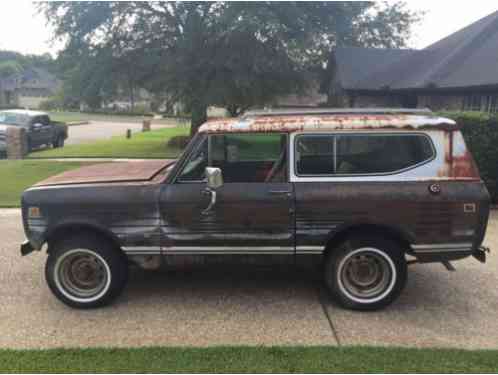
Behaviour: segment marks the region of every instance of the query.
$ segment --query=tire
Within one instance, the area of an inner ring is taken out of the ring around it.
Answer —
[[[377,310],[386,307],[398,297],[406,285],[407,277],[407,265],[403,250],[395,241],[371,234],[370,236],[358,237],[348,239],[332,250],[325,259],[325,282],[332,298],[342,306],[354,310]]]
[[[100,307],[108,304],[120,295],[126,283],[128,275],[128,269],[126,257],[107,240],[90,233],[85,233],[62,239],[54,243],[50,251],[45,268],[46,281],[53,294],[61,301],[71,307],[83,309]]]
[[[54,142],[52,144],[53,148],[60,148],[64,147],[64,137],[62,136],[58,136]]]

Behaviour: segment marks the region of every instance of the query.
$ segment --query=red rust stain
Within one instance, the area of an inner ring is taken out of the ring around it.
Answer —
[[[393,115],[374,115],[342,114],[337,115],[273,116],[269,116],[262,115],[252,118],[235,118],[218,121],[209,120],[201,129],[202,132],[214,133],[219,132],[290,132],[301,131],[306,129],[313,130],[327,129],[348,130],[391,129],[422,129],[455,130],[458,126],[442,118],[440,123],[435,123],[434,118],[421,116]]]
[[[479,174],[477,166],[472,156],[467,149],[464,154],[460,156],[453,156],[453,161],[451,171],[451,177],[458,178],[475,178],[479,179]]]
[[[479,180],[480,178],[479,172],[476,164],[470,152],[469,153],[467,147],[462,155],[454,155],[454,131],[448,131],[444,133],[445,145],[444,165],[438,172],[438,177],[453,179],[466,179]]]

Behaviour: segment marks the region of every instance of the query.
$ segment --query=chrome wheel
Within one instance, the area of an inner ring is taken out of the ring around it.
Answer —
[[[342,292],[347,295],[350,299],[360,303],[373,303],[380,300],[390,293],[394,286],[396,281],[396,269],[394,264],[390,257],[384,252],[375,248],[360,248],[351,252],[344,257],[339,264],[337,275],[337,279],[338,285]]]
[[[109,288],[111,281],[111,274],[110,269],[106,261],[98,254],[90,250],[82,249],[74,249],[62,255],[57,261],[54,268],[54,280],[57,287],[67,298],[79,302],[90,302],[96,300],[106,293]]]

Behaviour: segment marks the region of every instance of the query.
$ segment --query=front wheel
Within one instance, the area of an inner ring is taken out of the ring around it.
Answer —
[[[127,279],[127,263],[122,254],[104,239],[101,239],[97,236],[85,235],[87,236],[76,236],[57,242],[51,250],[46,263],[45,272],[48,286],[56,297],[69,306],[77,308],[92,308],[106,305],[119,295],[124,287]]]
[[[332,296],[338,303],[347,308],[355,310],[376,310],[387,306],[397,298],[405,286],[407,278],[407,266],[403,251],[396,242],[379,237],[369,237],[349,239],[336,248],[331,250],[325,261],[325,281]]]

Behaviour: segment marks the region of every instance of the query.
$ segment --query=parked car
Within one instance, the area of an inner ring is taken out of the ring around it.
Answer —
[[[2,110],[0,113],[0,153],[6,153],[6,132],[8,127],[22,127],[26,129],[28,147],[28,151],[43,146],[63,147],[65,140],[68,137],[67,126],[62,123],[52,121],[47,113],[37,111],[25,110]]]
[[[287,256],[299,263],[304,256],[317,257],[323,264],[324,280],[332,298],[346,308],[365,310],[380,309],[395,300],[406,285],[408,264],[440,262],[452,269],[451,261],[473,256],[484,263],[486,255],[482,245],[489,213],[489,195],[456,123],[426,111],[369,109],[359,110],[318,110],[250,112],[240,118],[215,121],[203,124],[179,159],[138,163],[104,164],[90,166],[49,178],[24,192],[22,199],[23,222],[28,240],[20,247],[23,256],[48,244],[46,279],[54,295],[69,306],[84,308],[105,305],[119,295],[126,283],[129,262],[148,268],[159,266],[161,260],[173,256],[202,255]]]

